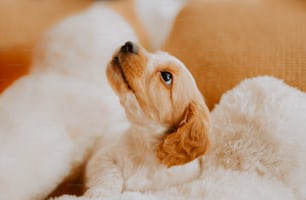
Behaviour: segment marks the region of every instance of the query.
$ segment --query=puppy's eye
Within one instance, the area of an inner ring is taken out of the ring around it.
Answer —
[[[172,83],[172,74],[168,72],[164,71],[165,72],[161,72],[161,76],[162,80],[168,85],[171,85]]]

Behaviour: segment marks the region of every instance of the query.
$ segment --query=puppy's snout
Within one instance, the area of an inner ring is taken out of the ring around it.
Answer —
[[[120,52],[123,53],[132,53],[136,54],[138,53],[138,49],[139,49],[137,45],[129,41],[127,42],[120,48]]]

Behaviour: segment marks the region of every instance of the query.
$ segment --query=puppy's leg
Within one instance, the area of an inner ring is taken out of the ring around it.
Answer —
[[[86,171],[86,184],[87,190],[85,193],[85,197],[92,197],[96,198],[101,197],[108,197],[118,195],[122,192],[123,186],[123,179],[122,174],[119,168],[116,164],[116,161],[107,153],[102,150],[93,157],[88,164]]]

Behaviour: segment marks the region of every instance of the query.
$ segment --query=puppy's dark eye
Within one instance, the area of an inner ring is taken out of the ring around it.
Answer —
[[[172,78],[173,80],[172,75],[172,74],[168,72],[164,71],[165,72],[161,72],[161,77],[164,82],[168,85],[171,85],[172,83]]]

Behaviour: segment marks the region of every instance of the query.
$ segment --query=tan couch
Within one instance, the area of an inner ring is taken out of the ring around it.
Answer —
[[[221,95],[245,78],[260,75],[272,75],[283,79],[288,83],[301,89],[306,91],[306,2],[295,0],[281,0],[277,1],[269,0],[238,0],[234,1],[216,0],[190,0],[187,5],[178,16],[171,34],[163,49],[168,51],[182,60],[189,68],[195,77],[201,90],[206,98],[209,107],[212,108],[218,102]]]

